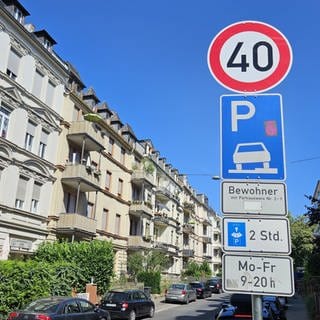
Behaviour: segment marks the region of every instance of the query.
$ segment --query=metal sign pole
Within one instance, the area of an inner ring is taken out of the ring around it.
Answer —
[[[252,295],[252,310],[253,320],[263,320],[262,305],[262,296],[260,295]]]

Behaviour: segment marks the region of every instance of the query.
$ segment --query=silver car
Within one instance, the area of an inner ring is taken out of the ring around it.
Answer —
[[[188,284],[184,283],[175,283],[177,284],[172,284],[166,292],[165,297],[165,302],[179,302],[187,304],[191,301],[196,301],[197,297],[196,296],[196,292],[192,286]]]

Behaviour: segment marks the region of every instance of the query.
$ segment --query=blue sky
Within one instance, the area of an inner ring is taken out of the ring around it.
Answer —
[[[225,0],[221,1],[205,0],[98,0],[94,1],[76,0],[60,0],[50,1],[20,0],[30,14],[27,21],[34,24],[37,30],[44,29],[56,40],[55,50],[63,59],[71,62],[79,72],[87,87],[93,86],[101,101],[106,101],[111,109],[118,113],[123,123],[129,123],[139,139],[150,138],[163,157],[182,173],[187,174],[189,181],[198,193],[206,193],[213,209],[220,213],[220,182],[211,180],[211,175],[220,175],[219,107],[220,96],[233,93],[216,82],[210,73],[207,64],[207,53],[209,45],[218,32],[229,25],[239,21],[250,20],[260,21],[272,25],[283,33],[290,42],[293,53],[293,63],[290,73],[279,85],[265,93],[280,93],[283,99],[288,201],[288,208],[294,216],[304,213],[308,200],[303,196],[313,194],[316,183],[319,177],[320,151],[317,147],[317,135],[320,112],[319,94],[320,82],[317,76],[320,72],[319,12],[320,4],[318,0],[265,1],[249,0]]]

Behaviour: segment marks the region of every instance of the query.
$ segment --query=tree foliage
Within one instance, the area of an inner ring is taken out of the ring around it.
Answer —
[[[150,272],[160,272],[167,269],[169,265],[170,261],[168,256],[163,253],[159,251],[151,251],[147,252],[137,252],[128,256],[127,266],[129,274],[137,281],[138,274],[143,271]]]
[[[193,261],[192,261],[188,263],[186,268],[182,273],[182,277],[190,277],[194,279],[195,280],[203,280],[210,277],[212,275],[212,271],[211,270],[208,262],[206,262],[206,261],[201,264],[199,264]]]
[[[80,242],[64,242],[42,243],[36,252],[34,258],[37,261],[42,261],[50,263],[58,262],[68,262],[73,264],[81,270],[78,275],[76,287],[77,291],[84,292],[86,284],[91,282],[92,279],[97,286],[99,294],[105,293],[109,288],[113,275],[113,265],[114,257],[113,248],[111,242],[95,240],[89,242],[84,241]]]
[[[70,295],[72,289],[75,285],[80,271],[77,266],[70,263],[64,262],[46,263],[48,262],[39,262],[31,260],[24,261],[14,260],[0,261],[0,319],[3,319],[8,312],[21,308],[26,304],[36,299],[51,295]]]
[[[294,260],[295,267],[305,267],[314,247],[313,240],[313,227],[309,226],[307,220],[305,216],[301,216],[295,217],[289,216],[291,227],[292,254],[291,255]]]

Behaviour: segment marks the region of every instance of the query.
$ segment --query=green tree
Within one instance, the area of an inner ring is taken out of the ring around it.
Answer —
[[[170,263],[169,257],[163,253],[159,251],[151,251],[147,252],[139,252],[129,255],[127,263],[128,271],[132,278],[136,280],[139,273],[144,271],[149,272],[161,272],[167,269]]]
[[[292,253],[291,255],[294,260],[295,267],[305,267],[314,247],[313,240],[313,228],[308,225],[308,219],[304,216],[293,217],[289,214],[289,218],[291,226],[291,231]]]
[[[38,261],[43,261],[51,263],[60,262],[68,262],[73,264],[81,270],[78,275],[76,289],[82,292],[85,290],[85,285],[93,280],[97,286],[99,294],[103,294],[109,289],[112,278],[114,276],[113,272],[114,258],[113,248],[111,242],[96,240],[89,242],[84,241],[78,242],[61,242],[45,243],[41,244],[35,254],[34,259]]]
[[[209,264],[206,261],[201,264],[199,264],[193,261],[190,261],[187,265],[185,269],[182,273],[182,277],[188,277],[192,278],[196,280],[203,280],[210,277],[212,274]]]

